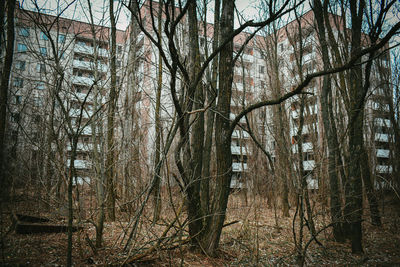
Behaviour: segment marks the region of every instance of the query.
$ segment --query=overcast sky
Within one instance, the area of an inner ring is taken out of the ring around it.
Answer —
[[[36,0],[37,4],[43,13],[58,14],[68,6],[68,9],[63,13],[63,17],[71,18],[82,21],[88,22],[88,8],[87,0],[76,0],[74,4],[70,6],[71,0]],[[95,22],[100,24],[103,20],[108,24],[108,6],[109,0],[90,0],[94,12]],[[260,0],[236,0],[237,9],[242,13],[245,18],[255,19],[256,14],[258,14],[256,7]],[[118,9],[115,6],[115,10],[120,10],[117,27],[123,31],[129,23],[129,13],[127,9],[123,7]],[[31,9],[35,9],[34,7],[33,0],[20,0],[20,2],[23,6],[23,8]],[[207,21],[212,22],[213,20],[213,15],[211,11],[209,11]],[[215,9],[213,1],[210,1],[209,8],[211,10]],[[115,5],[121,5],[119,1],[115,1]]]

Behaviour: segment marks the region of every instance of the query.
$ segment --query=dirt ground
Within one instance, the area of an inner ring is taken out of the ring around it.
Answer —
[[[282,217],[280,211],[276,220],[274,209],[268,208],[264,200],[248,200],[247,205],[239,195],[231,195],[226,222],[234,222],[224,228],[218,253],[218,257],[212,258],[200,253],[191,252],[185,245],[163,250],[157,249],[139,261],[125,266],[278,266],[296,265],[296,252],[293,235],[293,217],[296,211],[291,209],[289,218]],[[349,242],[343,244],[334,242],[329,229],[321,232],[318,236],[319,245],[313,241],[307,250],[305,262],[307,266],[342,266],[346,265],[363,266],[400,266],[400,211],[392,205],[385,205],[383,219],[384,227],[374,227],[369,222],[368,214],[365,214],[363,225],[364,235],[363,244],[365,253],[361,255],[352,255]],[[149,224],[143,223],[140,227],[140,232],[134,244],[134,250],[124,252],[124,247],[130,224],[121,217],[118,222],[106,223],[104,233],[104,247],[96,250],[92,248],[89,238],[94,239],[95,229],[91,223],[83,223],[84,229],[74,234],[73,259],[74,266],[120,266],[141,247],[140,253],[144,252],[146,247],[162,233],[165,226],[159,225],[153,227]],[[48,234],[16,234],[12,227],[10,212],[10,206],[2,205],[1,228],[1,245],[0,266],[64,266],[66,262],[67,238],[66,233]],[[317,231],[330,223],[327,212],[319,211],[316,220],[316,227]],[[26,209],[33,206],[30,201],[22,201],[20,205],[13,211],[29,213]],[[299,240],[298,221],[295,221],[296,239]],[[59,224],[65,223],[65,219],[57,222]],[[306,243],[309,239],[306,234],[304,238]],[[169,216],[164,216],[166,221]]]

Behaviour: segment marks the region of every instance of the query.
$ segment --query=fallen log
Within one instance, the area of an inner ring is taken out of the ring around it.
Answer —
[[[26,234],[47,233],[63,233],[68,231],[68,226],[64,225],[39,224],[31,223],[32,224],[26,223],[17,222],[15,228],[16,233],[21,234]],[[84,228],[82,227],[72,226],[72,231],[75,232]]]
[[[30,215],[16,214],[17,220],[21,222],[37,223],[41,223],[50,222],[50,219],[41,217],[35,216]]]
[[[46,218],[39,217],[28,215],[12,214],[13,227],[17,234],[25,234],[48,233],[63,233],[68,231],[68,226],[64,225],[48,224],[50,220]],[[72,226],[73,233],[84,228],[83,227]]]

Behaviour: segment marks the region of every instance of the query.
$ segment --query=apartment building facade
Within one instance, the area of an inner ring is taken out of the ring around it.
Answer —
[[[75,167],[78,171],[78,183],[89,183],[94,167],[94,150],[101,154],[105,153],[104,145],[106,121],[101,119],[108,102],[110,70],[109,28],[18,9],[16,17],[16,34],[14,62],[11,81],[9,133],[13,153],[25,156],[24,162],[35,162],[41,176],[51,167],[40,164],[47,155],[58,155],[58,160],[52,159],[54,170],[69,166],[71,144],[68,135],[71,129],[80,130]],[[117,136],[131,135],[132,139],[117,144],[124,148],[136,146],[136,157],[124,160],[127,166],[133,160],[139,165],[151,166],[155,151],[155,104],[158,73],[158,51],[143,33],[137,32],[132,40],[132,25],[124,31],[117,31],[117,82],[119,90]],[[264,47],[268,42],[260,36],[249,42],[238,57],[235,65],[231,105],[231,119],[248,105],[267,97],[276,96],[289,91],[303,79],[305,74],[322,69],[317,47],[318,42],[315,30],[311,30],[311,12],[304,16],[308,29],[302,42],[303,54],[299,68],[297,52],[298,43],[294,42],[291,34],[282,29],[276,33],[276,58],[279,62],[277,75],[280,83],[273,92],[273,81],[276,77],[271,69],[270,48]],[[323,134],[320,101],[321,79],[316,79],[306,90],[310,95],[295,97],[281,105],[281,113],[277,113],[271,108],[266,108],[263,117],[260,112],[249,115],[247,119],[274,160],[278,157],[279,143],[277,139],[283,131],[290,147],[287,158],[291,160],[294,170],[298,168],[297,158],[299,134],[302,138],[303,174],[308,176],[309,189],[318,189],[318,176],[324,171],[323,160],[326,155]],[[387,178],[393,172],[389,160],[394,156],[391,149],[394,141],[390,134],[391,125],[388,116],[391,91],[387,78],[376,76],[366,106],[366,137],[373,152],[372,162],[374,174]],[[231,151],[233,159],[231,188],[251,187],[251,174],[248,163],[253,152],[250,148],[251,136],[246,130],[247,118],[243,118],[233,133]],[[169,80],[166,70],[163,81],[161,121],[165,132],[173,119],[174,108],[167,89]],[[187,29],[187,24],[180,25],[182,56],[188,51],[187,37],[183,34]],[[244,33],[234,39],[235,57],[248,34]],[[211,50],[212,38],[205,35],[200,40],[200,47],[204,55],[206,45]],[[283,114],[287,117],[288,129],[280,123],[277,114]],[[390,71],[390,59],[386,58],[377,68],[385,68]],[[61,87],[57,87],[57,81],[61,65],[64,79]],[[132,42],[137,43],[132,61]],[[300,103],[304,103],[304,111],[300,113]],[[59,153],[48,153],[57,149]],[[300,128],[300,117],[303,122]]]

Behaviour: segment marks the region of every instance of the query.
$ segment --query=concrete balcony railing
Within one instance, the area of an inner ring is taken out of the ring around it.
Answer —
[[[376,168],[376,172],[379,173],[392,173],[393,169],[392,166],[382,165],[377,165]]]
[[[80,116],[81,112],[81,109],[70,109],[69,114],[70,116],[74,118]],[[91,118],[89,117],[93,116],[93,112],[92,111],[84,110],[82,112],[82,117],[85,118]]]
[[[94,83],[94,78],[89,77],[77,76],[72,76],[71,80],[73,84],[75,84],[87,86],[92,86]]]
[[[239,130],[234,130],[232,134],[232,139],[237,139],[241,138],[248,139],[250,137],[249,133],[245,132],[247,131]]]
[[[384,134],[376,133],[375,136],[375,141],[384,142],[388,142],[389,140],[389,138],[388,134]]]
[[[247,163],[232,163],[232,171],[235,172],[242,172],[248,169]]]
[[[390,151],[386,149],[377,149],[376,152],[376,156],[380,158],[389,158],[389,153]]]
[[[391,121],[388,119],[379,118],[375,118],[375,124],[376,126],[380,126],[391,127]]]
[[[73,60],[73,67],[75,68],[87,70],[95,70],[95,63],[87,61],[75,60]],[[108,69],[107,65],[99,63],[97,65],[99,71],[102,72],[107,72],[108,70]]]
[[[86,160],[75,160],[74,163],[74,167],[77,169],[90,169],[91,167],[91,162]],[[67,167],[71,166],[70,165],[70,159],[68,159],[67,162]]]
[[[92,144],[88,144],[78,143],[77,146],[77,151],[92,151],[93,147],[93,145]],[[72,149],[71,145],[68,145],[67,148],[68,151],[71,151]]]
[[[95,51],[94,52],[94,48],[86,45],[76,44],[75,44],[74,48],[74,52],[80,53],[83,54],[93,55]],[[97,52],[100,57],[108,57],[108,50],[100,48],[96,50],[98,51]]]
[[[313,160],[309,160],[307,161],[303,161],[303,167],[305,171],[310,171],[314,169],[315,167],[315,161]]]
[[[313,144],[310,142],[306,143],[303,143],[302,148],[303,152],[305,152],[312,151],[313,149]],[[297,148],[297,144],[293,144],[292,147],[292,151],[293,153],[297,153],[298,149]]]
[[[231,146],[231,151],[232,155],[247,155],[247,150],[246,148],[242,146],[243,147],[237,146]]]

